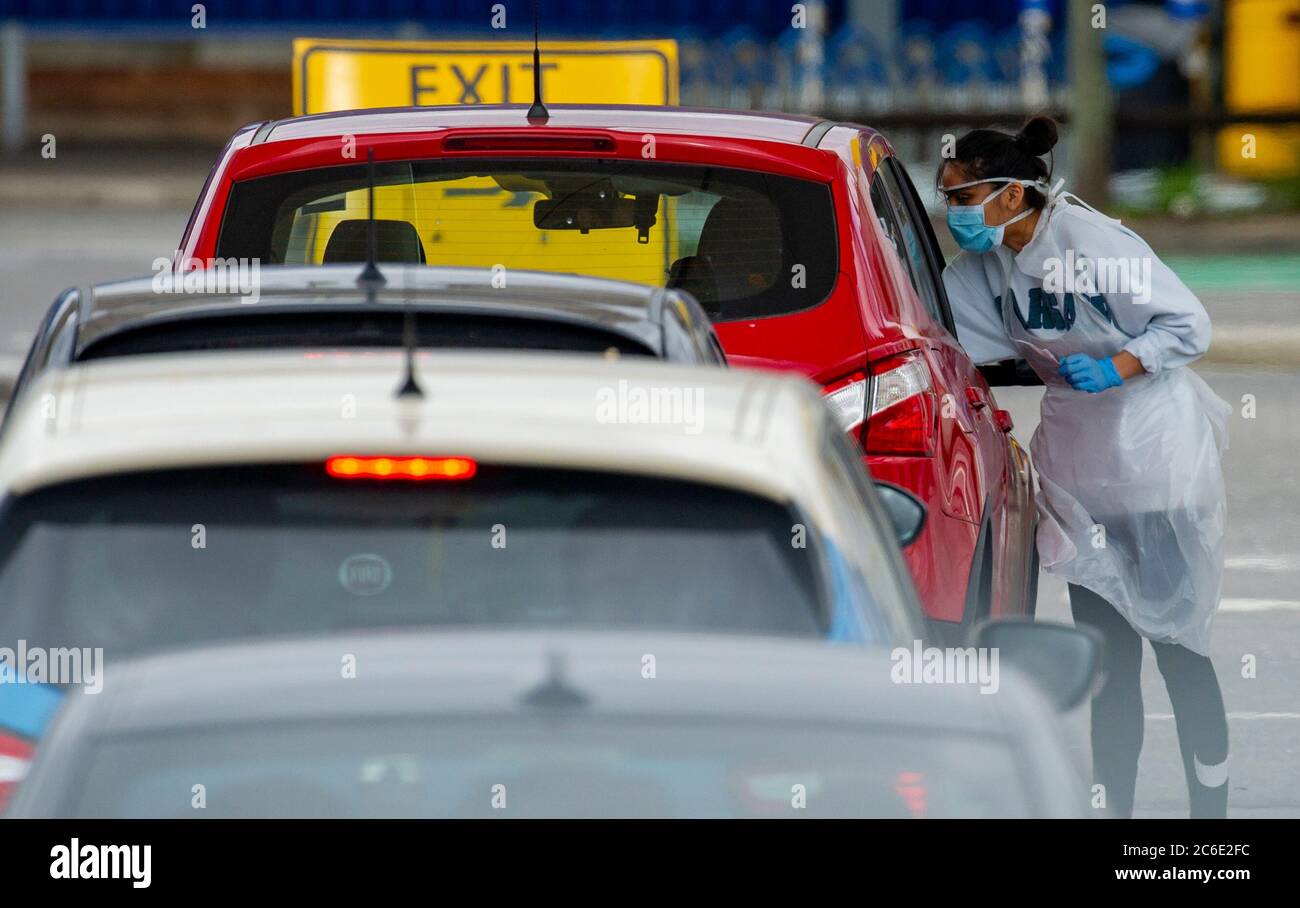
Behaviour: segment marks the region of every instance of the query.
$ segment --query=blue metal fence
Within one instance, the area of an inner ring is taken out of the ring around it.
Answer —
[[[551,33],[626,33],[671,32],[686,27],[717,36],[738,25],[771,39],[789,26],[791,2],[782,0],[550,0],[542,3],[543,26]],[[369,25],[415,22],[427,27],[457,30],[487,28],[491,13],[488,0],[203,0],[209,28],[271,26],[283,23],[321,22],[332,25],[348,22]],[[188,25],[194,0],[0,0],[0,19],[13,18],[32,24],[61,23]],[[521,25],[531,24],[532,4],[528,0],[500,0]],[[845,0],[828,0],[832,22],[843,20]]]
[[[1019,81],[1020,39],[1017,17],[1026,0],[900,0],[899,25],[892,39],[846,21],[848,0],[827,0],[829,31],[820,60],[811,63],[794,52],[802,34],[790,26],[790,0],[543,0],[543,33],[555,36],[616,37],[676,37],[681,45],[683,102],[711,106],[786,108],[795,103],[799,85],[819,78],[833,103],[849,108],[894,109],[914,103],[926,108],[1004,105]],[[271,34],[320,34],[384,35],[414,25],[426,33],[462,36],[517,37],[531,29],[532,5],[528,0],[503,0],[511,28],[503,34],[490,31],[491,1],[475,0],[205,0],[206,33],[190,28],[194,0],[0,0],[0,21],[16,20],[34,35],[53,30],[77,29],[87,34],[182,40],[233,29]],[[1057,21],[1048,62],[1048,79],[1058,87],[1065,76],[1060,0],[1049,0]]]

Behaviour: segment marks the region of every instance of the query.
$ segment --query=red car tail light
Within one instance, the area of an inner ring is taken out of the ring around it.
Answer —
[[[894,781],[894,789],[913,818],[924,818],[927,812],[928,788],[924,774],[919,772],[907,771],[901,771],[896,774]]]
[[[843,431],[852,433],[866,421],[866,406],[870,383],[864,373],[855,373],[846,378],[825,387],[823,391],[824,399],[833,412]]]
[[[418,480],[465,480],[473,477],[477,471],[477,464],[473,459],[462,457],[402,457],[341,455],[329,457],[326,463],[326,469],[330,476],[343,479]]]
[[[909,455],[932,456],[935,445],[937,406],[929,369],[923,358],[913,355],[888,358],[876,365],[871,378],[864,443],[865,452],[870,455]]]
[[[32,745],[21,739],[0,732],[0,810],[4,809],[13,792],[27,773],[33,749]]]

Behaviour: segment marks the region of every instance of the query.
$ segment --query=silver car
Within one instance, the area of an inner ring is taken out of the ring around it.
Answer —
[[[1063,818],[1088,816],[1087,785],[1062,741],[1058,720],[1034,688],[1012,671],[1003,672],[995,693],[968,686],[898,684],[885,651],[752,638],[592,632],[358,633],[221,646],[115,664],[99,695],[75,694],[44,740],[7,816],[33,818],[677,817]]]

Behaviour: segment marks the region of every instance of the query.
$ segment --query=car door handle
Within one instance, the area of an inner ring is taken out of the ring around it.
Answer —
[[[985,398],[983,392],[978,387],[970,386],[965,389],[965,395],[968,403],[974,410],[981,410],[988,406],[988,402]]]

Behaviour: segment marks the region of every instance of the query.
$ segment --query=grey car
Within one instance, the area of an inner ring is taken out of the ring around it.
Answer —
[[[220,289],[186,291],[180,277],[131,279],[64,291],[53,303],[38,330],[13,391],[13,400],[43,371],[79,362],[130,355],[212,350],[390,348],[404,344],[404,315],[410,311],[414,319],[414,340],[420,348],[540,350],[645,356],[687,365],[726,366],[727,359],[708,317],[696,300],[685,292],[620,281],[518,270],[503,272],[480,268],[433,267],[383,263],[384,283],[368,293],[357,264],[259,267],[255,288],[241,288],[232,276]]]
[[[109,665],[99,695],[71,692],[65,709],[39,745],[30,773],[8,809],[16,817],[1079,817],[1088,815],[1085,783],[1063,740],[1059,720],[1033,686],[1006,669],[991,692],[970,684],[898,684],[895,650],[740,637],[590,632],[463,631],[341,635],[277,640],[180,651]]]

